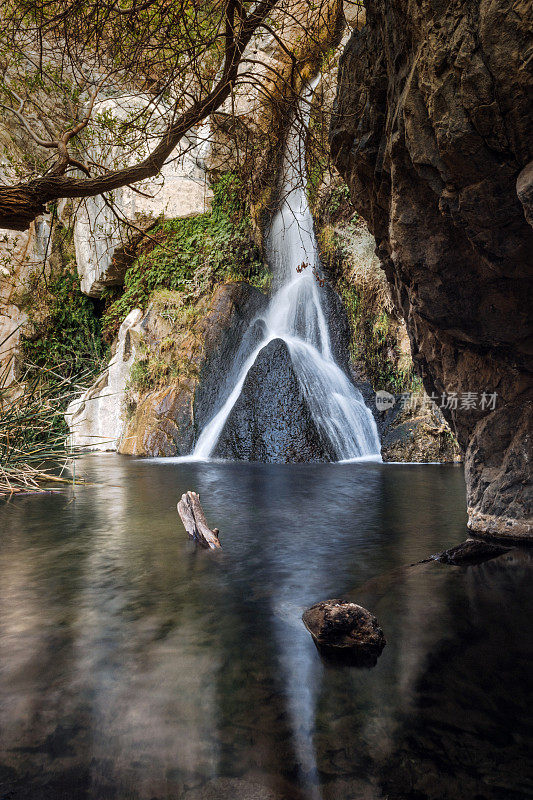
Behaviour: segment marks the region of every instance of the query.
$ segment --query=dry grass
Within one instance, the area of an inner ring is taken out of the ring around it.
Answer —
[[[58,373],[28,364],[16,382],[8,382],[13,362],[9,361],[0,372],[0,497],[33,492],[48,491],[51,483],[69,484],[76,480],[64,474],[73,457],[80,453],[69,448],[66,441],[67,432],[64,417],[65,407],[79,391],[84,376],[79,376],[75,383],[69,378],[64,378]]]

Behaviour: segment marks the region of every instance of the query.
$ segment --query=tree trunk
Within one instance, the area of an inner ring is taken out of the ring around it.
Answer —
[[[177,509],[188,535],[200,546],[207,549],[214,549],[221,548],[218,536],[219,530],[209,528],[197,493],[189,491],[182,495],[181,499],[177,505]]]

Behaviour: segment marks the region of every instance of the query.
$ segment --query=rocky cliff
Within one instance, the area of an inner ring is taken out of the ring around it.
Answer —
[[[444,398],[443,411],[464,451],[470,528],[482,534],[531,537],[531,340],[527,326],[531,303],[533,235],[530,224],[533,144],[531,30],[533,9],[527,0],[457,0],[449,4],[434,0],[366,0],[367,26],[353,33],[342,58],[336,108],[331,130],[331,147],[337,165],[350,187],[353,201],[377,240],[377,251],[392,288],[394,301],[407,323],[415,364],[428,392]]]

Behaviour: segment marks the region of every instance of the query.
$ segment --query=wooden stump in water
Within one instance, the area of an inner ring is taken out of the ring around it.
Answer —
[[[219,532],[217,528],[210,529],[208,525],[197,493],[189,491],[182,495],[181,499],[177,505],[177,509],[186,530],[188,534],[198,545],[207,549],[214,549],[221,548],[219,537]]]

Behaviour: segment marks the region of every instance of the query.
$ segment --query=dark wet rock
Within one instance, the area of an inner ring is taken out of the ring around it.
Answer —
[[[301,618],[322,655],[349,663],[364,666],[374,666],[386,643],[384,635],[375,616],[362,606],[337,599],[318,602],[305,611]]]
[[[200,787],[195,788],[188,791],[183,795],[183,800],[283,800],[282,796],[268,787],[254,781],[250,781],[238,778],[217,778]]]
[[[443,410],[465,456],[469,527],[477,533],[514,538],[533,537],[531,522],[532,489],[531,484],[532,354],[529,328],[533,266],[532,196],[533,125],[531,64],[525,67],[523,54],[531,48],[530,3],[509,4],[508,0],[460,0],[454,3],[393,3],[386,0],[366,0],[366,25],[352,34],[342,57],[336,107],[331,132],[332,152],[337,165],[349,184],[353,203],[375,236],[378,254],[390,284],[396,308],[406,321],[415,366],[429,395],[456,394],[460,402]],[[461,406],[460,397],[466,392],[477,392],[477,407]],[[495,407],[479,401],[482,392],[497,394]]]
[[[214,453],[215,457],[252,461],[285,463],[292,462],[321,462],[335,460],[335,455],[330,445],[317,429],[293,368],[288,347],[282,339],[274,339],[260,352],[243,385],[241,393],[222,431]]]
[[[332,353],[336,362],[350,378],[351,376],[350,347],[352,334],[350,329],[350,325],[347,313],[343,303],[337,291],[326,281],[321,294],[323,307],[330,334],[330,341]]]
[[[401,405],[401,396],[397,396],[395,406],[383,413],[382,454],[383,461],[435,462],[456,462],[460,460],[460,451],[440,410],[424,404],[423,397],[411,396],[411,402],[403,409]]]
[[[526,167],[521,171],[517,179],[517,195],[523,207],[526,220],[533,226],[533,161],[530,161]]]
[[[511,548],[498,545],[487,541],[483,541],[475,539],[467,539],[466,541],[456,546],[436,555],[432,556],[432,560],[438,561],[442,563],[459,566],[461,565],[478,564],[496,558],[508,552]]]
[[[243,363],[264,337],[264,326],[260,320],[253,324],[253,320],[267,307],[268,297],[254,287],[244,282],[228,284],[226,293],[216,296],[204,327],[205,347],[206,356],[199,373],[199,379],[194,402],[194,416],[196,428],[200,431],[218,409],[221,397],[227,396],[229,390],[234,384]]]

